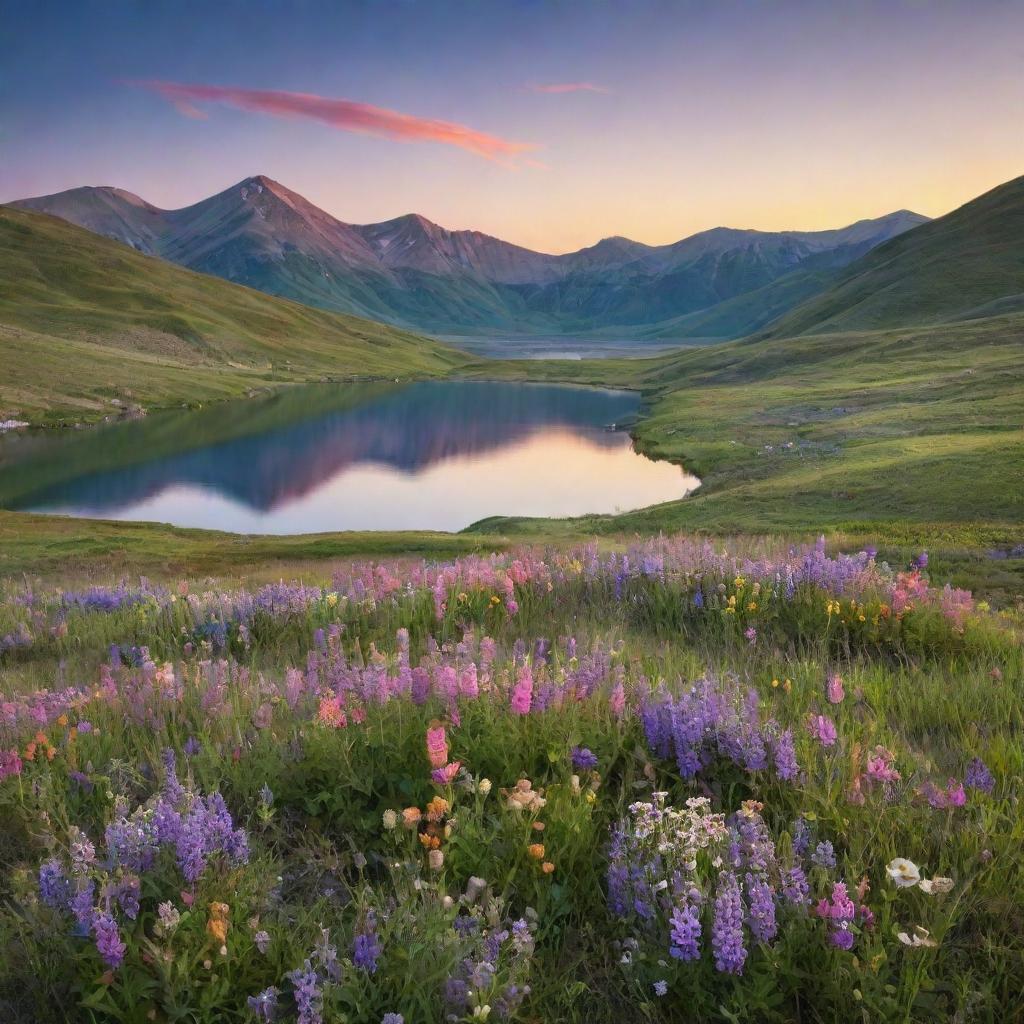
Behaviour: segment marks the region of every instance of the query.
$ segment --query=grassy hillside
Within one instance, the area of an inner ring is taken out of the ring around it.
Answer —
[[[464,357],[434,341],[365,320],[309,308],[173,266],[49,216],[0,208],[0,413],[0,418],[16,417],[33,421],[66,417],[90,419],[111,411],[111,400],[158,405],[223,398],[282,381],[442,374]]]
[[[988,192],[955,211],[886,242],[840,272],[830,290],[804,303],[772,324],[768,336],[779,338],[805,333],[872,329],[982,317],[1024,310],[1024,176]]]
[[[1024,489],[1019,468],[1024,464],[1024,317],[1016,315],[928,328],[809,336],[775,341],[740,341],[644,360],[504,365],[506,374],[638,387],[644,391],[649,408],[634,433],[646,452],[681,463],[702,478],[702,488],[691,498],[624,515],[571,521],[562,528],[586,532],[699,528],[743,532],[813,529],[871,531],[909,539],[945,535],[992,546],[1024,541]],[[557,522],[488,520],[482,529],[552,531]],[[493,376],[494,366],[478,370]]]

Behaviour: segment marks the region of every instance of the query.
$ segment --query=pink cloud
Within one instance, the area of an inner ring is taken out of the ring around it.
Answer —
[[[589,82],[566,82],[564,83],[549,83],[533,84],[527,87],[532,91],[539,93],[556,94],[576,92],[588,92],[606,94],[611,92],[608,88]]]
[[[452,122],[422,118],[358,102],[295,92],[249,89],[148,80],[132,83],[160,94],[188,117],[204,116],[195,103],[221,103],[243,110],[288,118],[306,118],[318,121],[336,129],[406,142],[434,142],[458,147],[490,160],[509,163],[520,154],[538,148],[531,144],[514,142]]]

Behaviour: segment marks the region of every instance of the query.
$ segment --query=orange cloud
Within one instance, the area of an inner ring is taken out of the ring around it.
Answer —
[[[132,83],[160,94],[184,114],[193,117],[203,115],[193,104],[205,102],[222,103],[239,109],[289,118],[306,118],[318,121],[336,129],[406,142],[434,142],[458,147],[490,160],[509,163],[520,154],[538,148],[531,144],[514,142],[452,122],[421,118],[367,104],[309,94],[271,90],[262,90],[150,80]]]
[[[589,82],[566,82],[564,83],[551,83],[533,84],[527,87],[532,91],[539,93],[556,94],[576,92],[588,92],[606,94],[610,92],[608,88]]]

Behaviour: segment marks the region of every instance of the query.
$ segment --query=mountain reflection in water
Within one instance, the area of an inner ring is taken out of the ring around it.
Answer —
[[[634,508],[682,496],[698,484],[678,468],[636,454],[625,431],[606,429],[634,417],[639,399],[630,393],[560,386],[481,382],[425,382],[406,385],[321,385],[294,389],[266,399],[228,403],[204,411],[154,414],[146,419],[54,439],[31,437],[5,439],[0,449],[0,505],[8,508],[120,519],[145,519],[243,532],[298,533],[350,529],[460,529],[489,514],[560,516]]]

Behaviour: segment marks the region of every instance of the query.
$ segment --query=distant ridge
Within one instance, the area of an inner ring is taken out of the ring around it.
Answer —
[[[50,214],[178,264],[303,303],[439,333],[525,333],[620,332],[625,338],[653,331],[669,336],[736,337],[764,324],[761,313],[737,300],[798,274],[799,278],[776,290],[773,307],[778,313],[826,286],[836,272],[876,246],[928,220],[907,210],[825,232],[770,232],[715,228],[665,246],[649,246],[619,236],[566,255],[541,254],[473,230],[450,231],[414,213],[369,226],[343,223],[271,178],[258,174],[190,207],[162,211],[136,195],[108,186],[80,188],[10,204],[18,208]],[[725,317],[715,317],[715,308],[731,302]]]
[[[838,273],[827,290],[796,307],[771,325],[770,337],[916,325],[986,317],[1024,311],[1024,175],[999,186],[950,213],[884,243]]]

